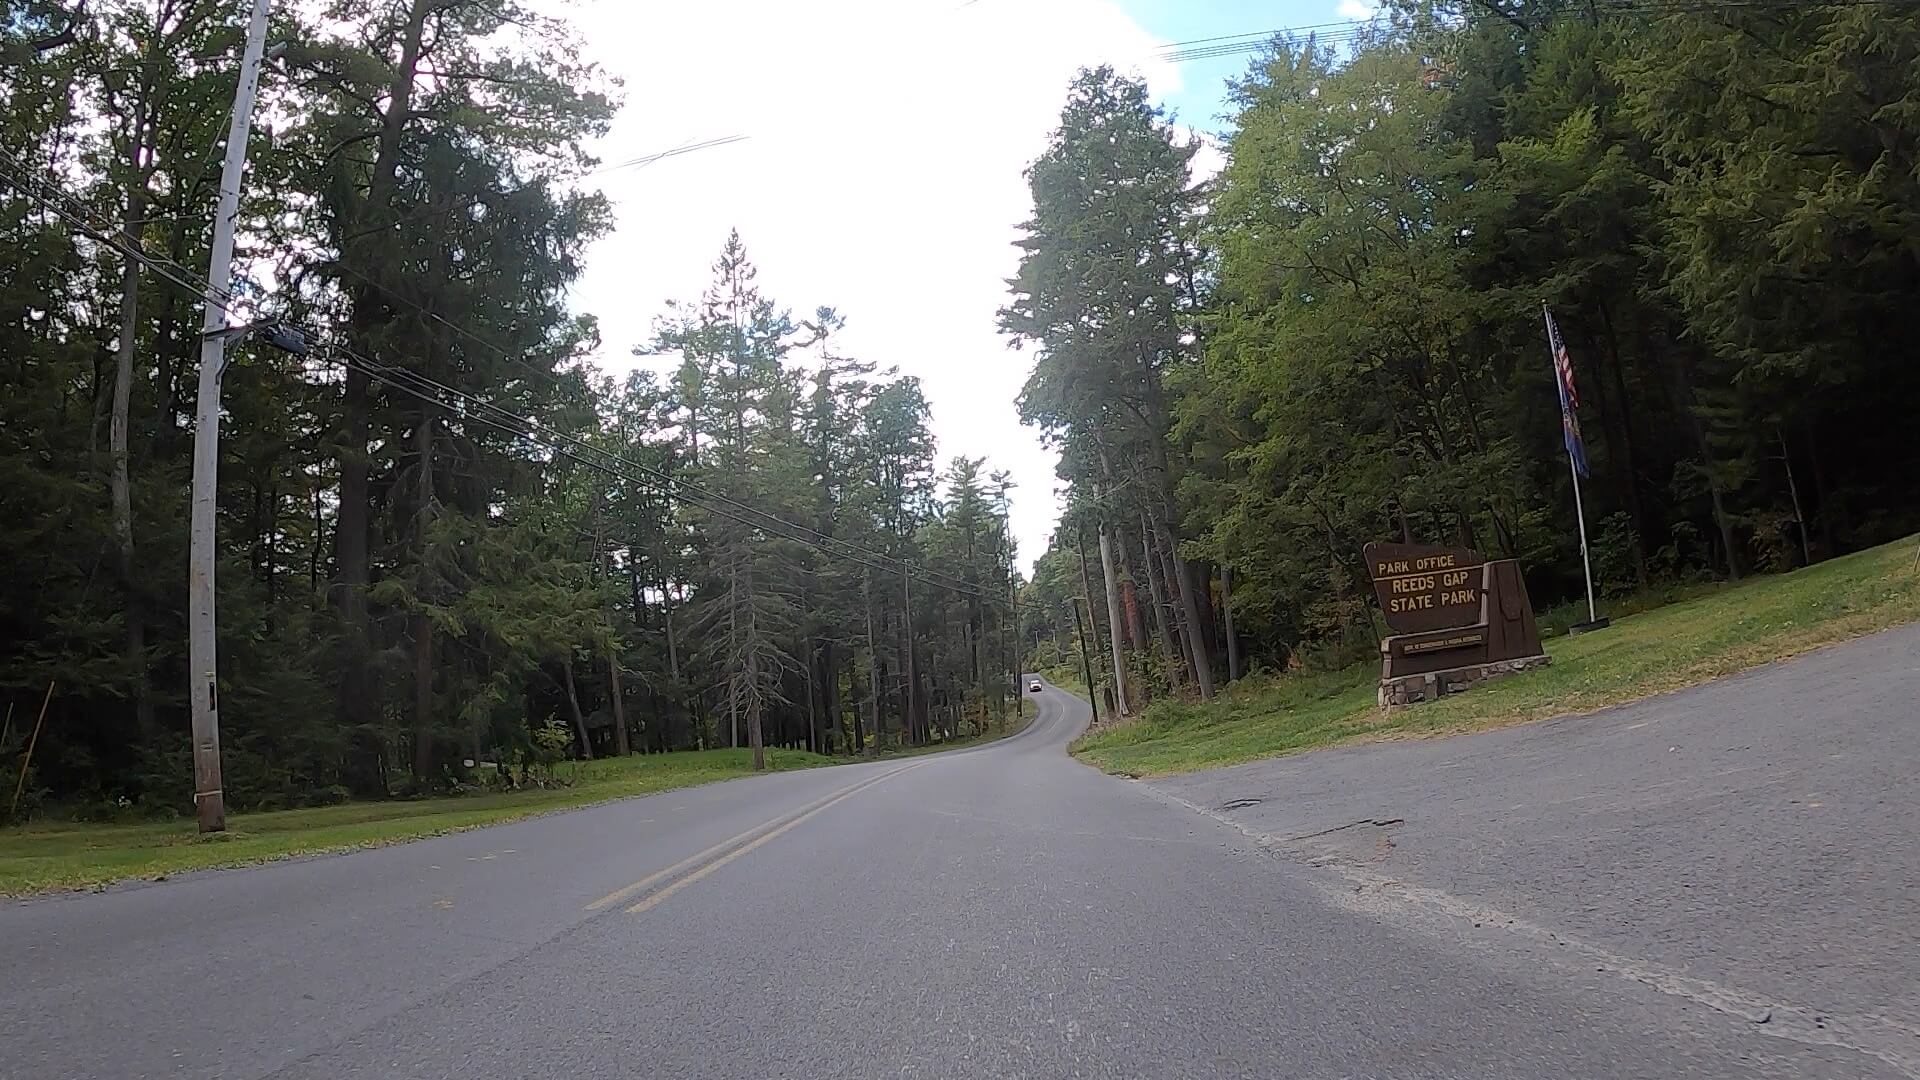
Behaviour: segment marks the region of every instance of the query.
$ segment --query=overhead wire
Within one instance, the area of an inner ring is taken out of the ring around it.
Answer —
[[[509,198],[547,180],[535,180],[509,192],[491,192],[461,200],[450,206],[421,211],[389,220],[377,222],[344,237],[343,242],[348,242],[407,224],[415,224],[429,219],[467,212],[495,198]],[[642,169],[659,161],[690,153],[745,141],[751,137],[742,133],[694,141],[689,141],[671,148],[591,170],[579,175],[580,180],[627,168]]]
[[[666,159],[702,150],[733,144],[747,140],[751,137],[742,133],[696,141],[690,141],[669,149],[633,158],[626,161],[604,166],[583,175],[592,176],[629,168],[639,169]]]
[[[306,333],[316,345],[390,387],[463,418],[469,418],[601,472],[655,489],[665,496],[839,558],[891,574],[896,573],[954,593],[993,602],[995,595],[958,578],[925,568],[915,568],[905,559],[846,541],[764,511],[661,470],[646,466],[434,379],[410,367],[377,362],[306,327],[290,324]],[[223,313],[232,313],[235,298],[231,290],[214,289],[200,276],[135,244],[130,244],[89,219],[90,208],[57,186],[36,184],[29,175],[0,170],[0,179],[92,240],[142,264],[152,272],[211,303]],[[0,158],[18,168],[18,160],[0,150]]]
[[[1338,21],[1192,39],[1163,45],[1152,55],[1157,60],[1180,63],[1254,53],[1270,47],[1274,41],[1306,37],[1323,46],[1349,44],[1386,25],[1377,17]],[[1724,10],[1788,10],[1821,7],[1878,6],[1907,6],[1917,0],[1594,0],[1590,13],[1606,16],[1701,14]],[[1540,26],[1568,14],[1564,12],[1500,12],[1489,9],[1469,11],[1470,17],[1491,18],[1523,26]],[[1470,9],[1480,9],[1483,5],[1469,5]]]

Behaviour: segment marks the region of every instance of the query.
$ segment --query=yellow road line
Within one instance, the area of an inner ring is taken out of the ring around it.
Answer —
[[[731,862],[747,854],[863,789],[929,763],[921,762],[888,773],[850,788],[805,811],[777,828],[683,877],[625,909],[628,914],[638,914],[649,910],[680,890],[698,881]]]
[[[828,795],[792,814],[782,814],[755,825],[653,874],[614,891],[588,904],[586,910],[600,910],[645,890],[665,879],[715,856],[763,831],[776,826],[789,817],[807,814],[879,780],[892,776],[895,772],[889,772],[877,778],[870,778]]]

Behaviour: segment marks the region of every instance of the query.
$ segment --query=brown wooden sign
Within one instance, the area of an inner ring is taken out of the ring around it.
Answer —
[[[1486,559],[1479,552],[1466,548],[1376,542],[1367,544],[1362,551],[1388,626],[1398,634],[1412,634],[1475,625],[1481,618],[1481,595]]]

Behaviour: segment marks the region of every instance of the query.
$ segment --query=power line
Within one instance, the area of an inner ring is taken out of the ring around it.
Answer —
[[[924,568],[916,569],[904,559],[852,543],[761,510],[717,492],[595,446],[575,436],[546,427],[546,438],[539,437],[544,425],[427,376],[409,367],[381,364],[336,343],[323,346],[389,386],[464,418],[471,418],[597,470],[656,488],[663,494],[737,522],[813,548],[825,554],[891,573],[897,572],[954,593],[991,601],[993,596],[967,581]],[[0,179],[63,219],[84,235],[147,267],[152,272],[196,295],[207,295],[208,285],[194,273],[110,234],[86,218],[91,209],[54,185],[46,185],[51,196],[27,178],[0,171]],[[223,313],[232,313],[232,292],[220,291],[214,306]],[[317,344],[325,336],[301,326]],[[497,352],[499,347],[475,338]]]
[[[466,212],[494,198],[508,199],[545,181],[540,179],[509,192],[491,192],[462,200],[451,206],[435,209],[423,210],[388,221],[378,222],[343,238],[342,244],[401,226]],[[737,134],[681,144],[667,150],[655,152],[581,174],[581,179],[627,168],[641,169],[658,161],[706,149],[737,143],[749,139],[748,135]]]
[[[584,174],[591,176],[628,168],[643,168],[661,160],[706,149],[729,145],[747,140],[749,136],[741,133],[682,144],[670,149],[640,156],[626,161],[601,167]]]
[[[1296,39],[1305,34],[1321,46],[1348,44],[1389,25],[1378,18],[1347,20],[1201,38],[1166,44],[1153,54],[1157,60],[1180,63],[1255,53],[1270,47],[1278,39]],[[1591,13],[1600,16],[1704,14],[1725,10],[1785,10],[1864,6],[1908,6],[1917,0],[1595,0]],[[1470,5],[1467,18],[1491,19],[1533,29],[1570,14],[1583,15],[1587,12],[1502,12],[1475,9],[1482,5]]]

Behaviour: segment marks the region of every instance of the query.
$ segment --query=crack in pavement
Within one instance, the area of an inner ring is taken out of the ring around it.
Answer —
[[[1373,818],[1369,817],[1345,824],[1313,832],[1287,837],[1270,837],[1266,834],[1248,832],[1250,836],[1259,837],[1290,843],[1311,839],[1354,828],[1366,826],[1387,827],[1404,823],[1405,818]],[[1215,812],[1207,812],[1212,816],[1221,817],[1221,820],[1228,820]],[[1231,822],[1244,832],[1248,831],[1236,822]]]
[[[1920,1080],[1920,1018],[1895,1018],[1877,1014],[1840,1015],[1810,1006],[1774,999],[1693,976],[1573,938],[1519,916],[1453,894],[1379,875],[1351,862],[1327,856],[1307,863],[1338,876],[1344,882],[1312,881],[1332,905],[1410,929],[1423,921],[1425,933],[1457,937],[1462,920],[1478,929],[1502,932],[1558,968],[1604,974],[1703,1006],[1738,1021],[1750,1032],[1806,1045],[1837,1048],[1865,1055],[1915,1079]],[[1153,794],[1233,828],[1269,855],[1302,855],[1286,845],[1364,825],[1398,824],[1402,819],[1367,819],[1291,838],[1262,833],[1226,815],[1155,787]]]

